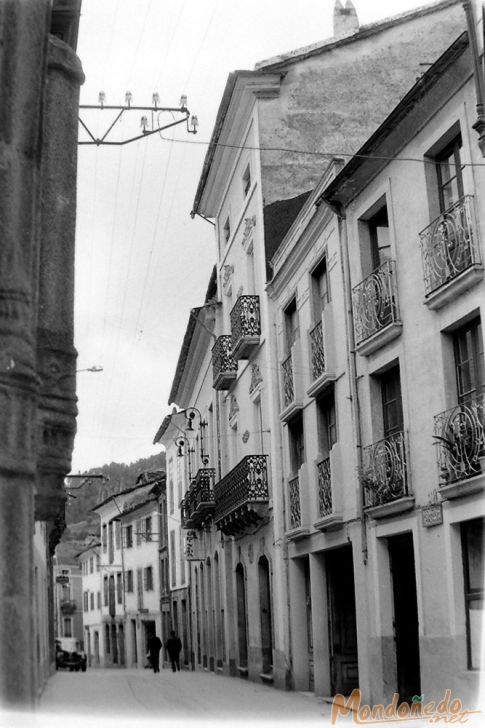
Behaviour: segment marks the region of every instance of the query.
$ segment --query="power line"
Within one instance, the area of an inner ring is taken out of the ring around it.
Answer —
[[[420,158],[393,156],[347,152],[336,150],[331,152],[325,151],[318,151],[304,150],[280,147],[268,147],[245,145],[230,144],[218,142],[212,146],[218,147],[249,151],[274,152],[312,156],[331,159],[339,157],[370,159],[385,161],[401,161],[435,165],[435,160],[426,157]],[[173,143],[209,146],[212,142],[203,140],[195,140],[167,138],[160,133],[161,140]],[[460,167],[480,167],[485,166],[485,162],[465,162],[461,161]],[[449,162],[449,166],[456,166],[455,163]]]

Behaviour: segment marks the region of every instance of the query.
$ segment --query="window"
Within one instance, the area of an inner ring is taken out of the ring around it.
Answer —
[[[153,573],[152,568],[151,566],[144,568],[144,585],[145,591],[152,591],[153,589]]]
[[[96,555],[96,571],[99,572],[100,570],[100,559],[99,555]]]
[[[89,605],[88,601],[89,599],[89,593],[88,591],[84,591],[83,596],[83,611],[86,612],[88,611]]]
[[[186,564],[184,553],[183,534],[181,529],[179,532],[179,552],[180,574],[180,578],[182,585],[185,581],[185,562]]]
[[[132,570],[128,570],[125,575],[126,581],[126,591],[132,593],[134,590],[133,576],[133,572]]]
[[[142,520],[138,520],[135,524],[136,532],[136,543],[138,547],[142,542],[143,538],[143,524]]]
[[[223,234],[224,242],[227,244],[231,236],[231,233],[230,220],[228,216],[223,227]]]
[[[103,553],[107,553],[107,528],[106,524],[102,524],[102,543]]]
[[[93,610],[94,610],[94,592],[91,592],[90,595],[90,609]]]
[[[146,542],[151,542],[152,540],[152,518],[148,516],[145,520],[145,536]]]
[[[171,567],[171,584],[174,588],[176,584],[176,564],[175,541],[175,531],[172,530],[170,533],[170,555],[169,555]]]
[[[330,451],[337,440],[336,415],[334,397],[334,392],[318,399],[317,404],[318,431],[319,441],[319,453],[325,457],[329,455]]]
[[[69,616],[68,618],[64,618],[64,623],[63,621],[64,627],[64,637],[72,638],[72,620]]]
[[[174,514],[174,485],[173,480],[174,479],[170,478],[169,483],[169,506],[170,514]]]
[[[246,197],[249,191],[251,186],[251,182],[250,165],[248,164],[245,170],[242,178],[243,184],[243,188],[244,196]]]
[[[286,348],[289,353],[299,334],[299,326],[296,296],[285,309],[284,312],[284,317],[286,340]]]
[[[121,573],[117,573],[116,578],[117,598],[117,602],[118,604],[122,604],[123,600],[123,590],[122,579],[122,575]]]
[[[90,573],[93,573],[94,569],[94,560],[92,556],[89,560],[89,569]]]
[[[437,173],[440,211],[443,212],[448,209],[463,196],[464,192],[463,181],[463,166],[461,160],[460,150],[462,146],[461,134],[459,135],[435,157],[436,171]]]
[[[113,527],[113,521],[110,521],[108,527],[108,540],[109,560],[109,564],[113,563],[114,559],[114,550]]]
[[[458,403],[463,404],[468,403],[484,392],[485,388],[485,370],[482,331],[480,319],[475,319],[453,333],[453,341],[456,378],[457,387]]]
[[[289,446],[290,456],[291,473],[296,473],[305,461],[305,449],[304,438],[303,417],[299,414],[288,423]]]
[[[97,593],[97,609],[101,609],[101,593],[99,590]]]
[[[320,321],[322,312],[329,301],[329,292],[326,259],[323,259],[313,271],[311,275],[311,288],[312,298],[313,318],[315,322]]]
[[[125,547],[128,548],[132,548],[133,546],[133,529],[132,525],[129,525],[124,528],[125,534]]]
[[[115,520],[115,545],[116,549],[120,549],[121,543],[121,523],[118,519],[116,522]]]
[[[400,374],[399,368],[397,365],[381,375],[380,380],[382,402],[383,424],[384,438],[387,438],[403,430],[403,419]]]
[[[108,582],[108,576],[104,576],[103,583],[103,594],[104,598],[103,602],[104,606],[108,606],[109,591]]]
[[[388,215],[387,206],[385,205],[367,221],[368,226],[372,264],[373,270],[378,268],[391,258],[391,251],[390,244]]]
[[[464,572],[465,604],[466,614],[467,642],[468,669],[480,669],[481,630],[483,613],[484,597],[484,572],[485,568],[484,549],[484,519],[479,518],[461,524],[462,549]]]

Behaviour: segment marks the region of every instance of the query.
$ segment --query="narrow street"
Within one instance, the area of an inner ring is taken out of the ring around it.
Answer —
[[[121,718],[130,727],[160,720],[176,723],[195,720],[199,723],[216,719],[254,724],[259,721],[310,725],[328,725],[330,705],[309,694],[282,691],[248,681],[208,673],[183,671],[175,674],[165,668],[158,675],[148,670],[124,669],[101,669],[80,673],[61,671],[51,677],[41,700],[36,719],[46,720],[49,725],[78,725],[87,726],[105,724],[113,719],[118,726]]]

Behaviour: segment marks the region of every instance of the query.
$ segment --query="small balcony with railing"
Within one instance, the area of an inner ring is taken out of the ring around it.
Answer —
[[[363,448],[363,459],[361,479],[361,484],[363,488],[364,506],[372,517],[378,518],[409,510],[414,506],[414,498],[410,490],[409,479],[406,434],[400,431]]]
[[[286,535],[288,540],[295,541],[305,537],[310,532],[309,521],[308,475],[307,471],[306,464],[302,464],[297,473],[291,475],[288,479],[288,484],[287,488],[288,496],[288,521]]]
[[[485,487],[485,393],[463,403],[459,404],[435,416],[434,421],[434,438],[437,449],[437,459],[440,479],[439,483],[441,497],[449,499],[482,491]]]
[[[334,492],[335,468],[335,461],[332,455],[336,450],[332,450],[331,454],[318,458],[315,465],[317,478],[317,519],[314,524],[314,527],[322,531],[327,531],[340,528],[342,524],[342,514],[337,506],[336,499]]]
[[[60,601],[60,610],[63,615],[70,615],[75,613],[77,609],[77,605],[75,600],[69,599],[64,599]]]
[[[230,313],[231,331],[231,343],[232,355],[236,361],[240,359],[247,359],[254,350],[260,344],[261,331],[260,308],[260,300],[258,295],[241,295],[237,300]]]
[[[228,390],[237,377],[237,362],[232,355],[231,340],[231,335],[223,335],[218,337],[212,349],[213,381],[213,388],[219,391],[224,390]]]
[[[388,260],[353,288],[353,305],[355,342],[358,353],[362,355],[368,355],[394,339],[401,334],[402,326],[400,319],[396,278],[395,261]]]
[[[307,391],[308,395],[315,396],[323,391],[335,381],[335,376],[334,355],[335,349],[333,333],[333,319],[331,313],[331,304],[327,304],[321,319],[308,331],[309,343],[310,365],[310,375],[311,383]]]
[[[240,534],[268,516],[269,492],[267,455],[247,455],[228,473],[214,486],[215,504],[214,523],[225,535],[235,535]]]
[[[201,468],[197,472],[185,496],[180,505],[182,520],[182,527],[186,529],[201,529],[212,518],[215,508],[214,490],[215,474],[215,469],[211,468]]]
[[[299,339],[291,348],[290,352],[281,363],[281,409],[280,416],[283,421],[288,421],[298,411],[302,409],[303,405],[303,372]]]
[[[422,258],[425,292],[425,304],[432,310],[440,308],[454,299],[457,295],[473,286],[483,278],[484,270],[481,257],[474,212],[474,197],[466,194],[439,216],[419,234]]]

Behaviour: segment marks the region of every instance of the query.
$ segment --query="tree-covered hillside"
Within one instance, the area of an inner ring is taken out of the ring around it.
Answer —
[[[99,516],[91,512],[92,508],[111,495],[135,485],[137,478],[142,472],[165,469],[165,453],[161,452],[148,458],[142,458],[131,464],[113,463],[90,469],[84,474],[102,474],[107,480],[94,479],[79,487],[83,481],[77,478],[69,480],[67,489],[68,497],[66,504],[66,519],[67,527],[62,539],[64,541],[82,541],[95,535],[99,535]]]

